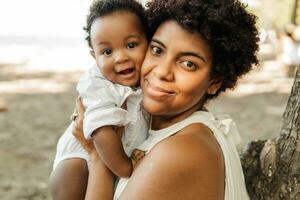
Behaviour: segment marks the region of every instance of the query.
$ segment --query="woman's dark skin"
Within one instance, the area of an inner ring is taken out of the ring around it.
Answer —
[[[210,78],[209,74],[211,69],[211,53],[209,47],[199,34],[189,32],[185,30],[173,21],[170,20],[162,24],[156,32],[149,47],[142,69],[142,79],[141,84],[144,97],[143,105],[147,111],[153,114],[152,129],[162,129],[184,119],[194,112],[202,108],[206,92],[215,93],[219,88],[221,83]],[[222,152],[217,142],[212,133],[208,128],[201,124],[193,124],[184,128],[175,135],[162,141],[153,148],[141,161],[136,167],[120,199],[150,199],[188,199],[224,199],[224,164]],[[101,160],[91,147],[92,163],[86,197],[86,199],[99,199],[100,195],[104,192],[94,188],[101,188],[104,182],[102,178],[102,173],[106,169],[100,164]],[[157,90],[158,86],[168,91],[165,95],[161,90]],[[80,134],[80,128],[75,127],[75,131]],[[82,139],[81,144],[86,145]],[[194,65],[199,67],[194,69]],[[177,38],[176,42],[173,38]],[[78,109],[82,109],[79,105]]]

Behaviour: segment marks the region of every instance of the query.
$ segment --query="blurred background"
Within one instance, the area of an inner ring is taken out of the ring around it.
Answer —
[[[14,0],[0,0],[0,199],[7,200],[35,200],[50,199],[48,188],[48,178],[51,171],[57,140],[70,122],[69,117],[73,110],[76,94],[75,85],[81,75],[93,62],[84,39],[84,32],[82,28],[85,24],[85,19],[91,0],[28,0],[24,1]],[[258,24],[261,39],[259,56],[261,61],[257,67],[240,81],[240,85],[233,91],[228,92],[209,104],[209,108],[216,113],[228,113],[233,116],[237,123],[244,141],[240,148],[241,150],[250,140],[271,138],[278,135],[280,129],[282,116],[293,81],[294,70],[300,63],[300,30],[297,26],[299,19],[300,9],[298,0],[242,0],[248,4],[248,9],[259,17]]]

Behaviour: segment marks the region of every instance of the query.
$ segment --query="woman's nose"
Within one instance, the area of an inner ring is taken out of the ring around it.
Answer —
[[[160,61],[163,61],[157,65],[156,66],[154,70],[157,76],[162,80],[169,81],[173,81],[174,79],[174,75],[173,71],[175,66],[173,64],[171,60],[165,59]]]
[[[127,53],[123,50],[118,50],[120,51],[115,52],[115,63],[123,63],[129,60],[129,57]]]

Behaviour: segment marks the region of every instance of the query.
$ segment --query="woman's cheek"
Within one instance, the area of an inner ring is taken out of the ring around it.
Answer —
[[[149,73],[150,70],[151,72],[151,60],[147,54],[146,56],[141,69],[141,76],[143,77]],[[152,64],[153,66],[153,63]]]

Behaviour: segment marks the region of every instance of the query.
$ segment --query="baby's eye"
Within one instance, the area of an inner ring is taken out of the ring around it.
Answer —
[[[131,42],[127,44],[127,48],[130,49],[135,48],[138,44],[135,42]]]
[[[112,49],[108,48],[107,48],[103,50],[102,54],[104,54],[106,56],[110,56],[112,53]]]
[[[195,70],[199,67],[197,65],[190,61],[184,61],[180,63],[187,69],[190,70]]]
[[[151,50],[152,54],[156,55],[160,55],[163,51],[160,47],[154,46],[149,47],[151,48]]]

